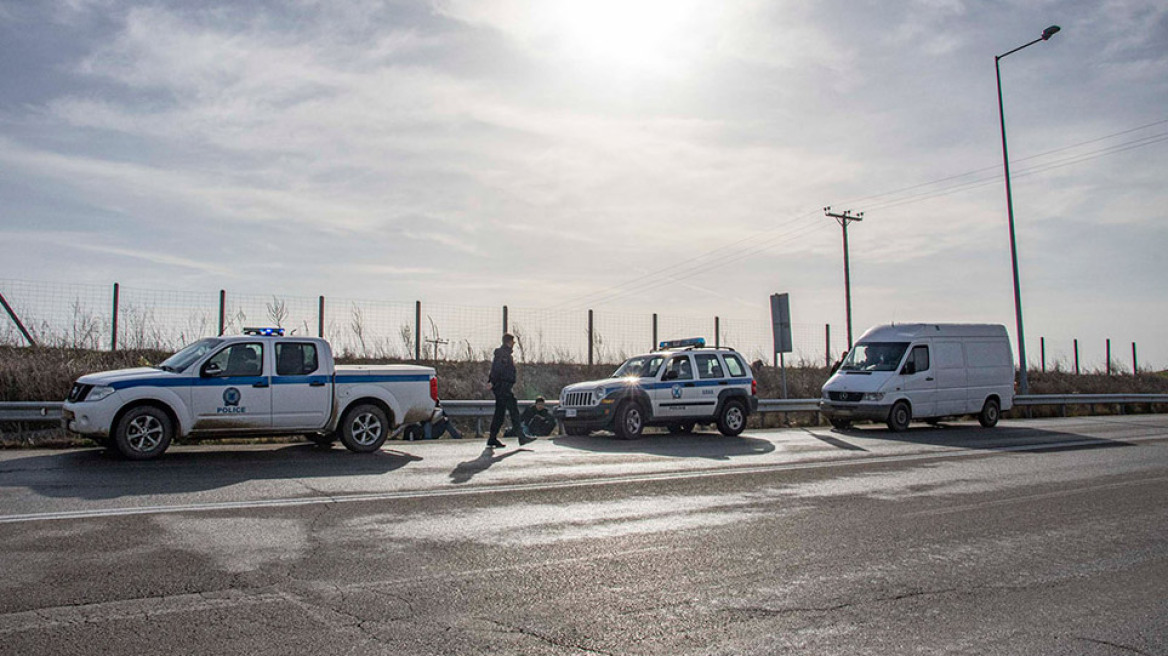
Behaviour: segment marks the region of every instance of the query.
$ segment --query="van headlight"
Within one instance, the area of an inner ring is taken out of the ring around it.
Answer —
[[[113,394],[114,390],[111,386],[94,386],[91,390],[85,397],[85,401],[90,402],[94,402],[102,400]]]
[[[880,401],[884,398],[885,394],[878,392],[873,393],[866,393],[862,396],[864,401]]]

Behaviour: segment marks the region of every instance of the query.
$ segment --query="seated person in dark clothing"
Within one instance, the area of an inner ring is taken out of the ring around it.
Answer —
[[[549,436],[556,427],[556,421],[547,407],[544,397],[537,396],[533,405],[527,408],[521,416],[521,422],[528,434],[538,436]]]

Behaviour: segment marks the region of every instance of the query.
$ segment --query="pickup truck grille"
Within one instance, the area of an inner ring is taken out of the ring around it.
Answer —
[[[84,401],[87,396],[93,388],[93,385],[75,383],[72,387],[66,401],[74,403]]]
[[[593,396],[591,391],[586,391],[582,392],[569,392],[565,394],[563,406],[588,406],[592,405],[592,400]]]
[[[854,402],[860,402],[863,398],[863,392],[828,392],[831,401]]]

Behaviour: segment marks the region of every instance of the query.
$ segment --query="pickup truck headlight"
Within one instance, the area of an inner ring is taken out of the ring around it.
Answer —
[[[884,397],[884,393],[875,392],[877,393],[866,393],[862,396],[864,401],[881,401]]]
[[[114,393],[115,390],[111,387],[107,386],[94,386],[84,400],[87,402],[94,402],[102,400]]]

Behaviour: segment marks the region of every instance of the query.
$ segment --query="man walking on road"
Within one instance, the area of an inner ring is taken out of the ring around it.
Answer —
[[[505,446],[497,437],[504,420],[504,415],[509,413],[513,430],[519,437],[519,445],[525,445],[536,439],[527,435],[523,427],[515,396],[512,391],[517,376],[512,354],[515,337],[508,333],[503,336],[502,346],[496,349],[488,379],[489,385],[495,398],[494,414],[491,425],[487,445],[492,448],[504,448]]]

